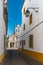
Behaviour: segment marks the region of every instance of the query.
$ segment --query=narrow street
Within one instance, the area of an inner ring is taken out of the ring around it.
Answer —
[[[20,54],[16,51],[7,51],[6,57],[4,59],[2,63],[3,64],[0,64],[1,65],[30,65],[26,62],[27,61],[18,55]]]
[[[43,0],[0,0],[0,65],[43,65]]]

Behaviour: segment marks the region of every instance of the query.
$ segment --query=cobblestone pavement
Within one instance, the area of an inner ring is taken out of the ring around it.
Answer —
[[[20,57],[18,53],[15,51],[7,51],[7,54],[3,61],[0,65],[29,65],[24,59]]]
[[[24,56],[19,56],[21,55],[17,52],[19,51],[10,50],[8,51],[7,51],[6,55],[3,61],[0,65],[43,65],[43,64],[40,63],[32,59],[31,60],[29,56],[29,59],[26,55],[26,58],[23,57]],[[27,59],[25,59],[28,58],[28,63],[27,64]]]

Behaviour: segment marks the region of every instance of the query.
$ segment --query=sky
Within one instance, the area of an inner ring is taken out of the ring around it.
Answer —
[[[17,24],[21,25],[22,23],[22,15],[21,11],[22,5],[24,0],[8,0],[8,28],[7,35],[10,35],[14,33],[14,27],[18,25]]]

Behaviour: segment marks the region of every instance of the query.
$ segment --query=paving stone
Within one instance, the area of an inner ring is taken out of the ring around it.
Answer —
[[[12,51],[7,51],[7,53],[3,61],[0,65],[30,65],[21,57],[20,57],[17,51],[14,51],[10,52]]]
[[[27,56],[26,56],[23,54],[21,53],[20,55],[18,51],[11,50],[12,51],[8,50],[10,51],[7,51],[6,55],[3,61],[0,65],[43,65],[43,64],[40,63],[34,60]]]

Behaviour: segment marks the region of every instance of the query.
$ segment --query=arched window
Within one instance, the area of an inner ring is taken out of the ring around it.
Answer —
[[[25,15],[26,12],[25,7],[23,11]]]
[[[25,23],[23,26],[23,30],[25,30]]]
[[[32,22],[32,12],[30,15],[29,23],[31,26]]]
[[[29,48],[33,48],[33,35],[30,35],[29,38]]]

